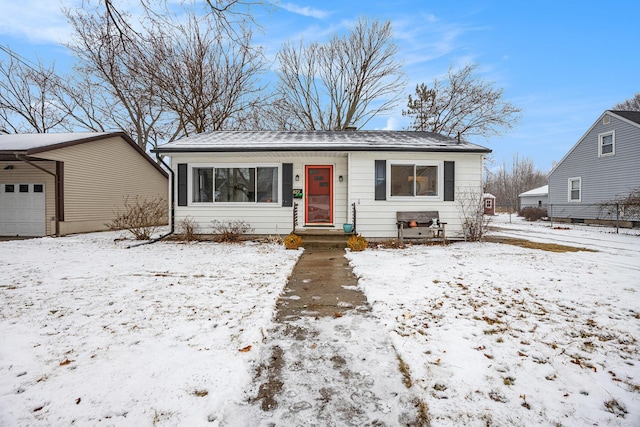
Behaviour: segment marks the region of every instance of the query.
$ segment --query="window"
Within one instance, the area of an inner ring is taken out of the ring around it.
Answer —
[[[440,193],[440,168],[436,165],[398,164],[391,164],[390,169],[390,195],[393,197],[437,197]]]
[[[569,201],[572,202],[580,202],[581,200],[581,178],[570,178],[568,182],[569,182]]]
[[[5,184],[5,192],[8,193],[14,193],[15,191],[14,184]]]
[[[278,203],[278,166],[264,166],[228,167],[192,167],[192,201],[196,203],[225,203],[229,202],[240,203],[252,202],[263,203]]]
[[[615,154],[615,133],[616,132],[612,131],[607,133],[599,134],[599,154],[598,152],[599,157],[607,156],[611,156]]]
[[[41,184],[34,184],[33,192],[34,191],[36,193],[42,193],[43,191],[43,185]]]
[[[29,185],[27,184],[20,184],[19,187],[19,192],[22,193],[28,193],[29,191]]]
[[[492,208],[492,199],[485,199],[485,208],[490,209]]]

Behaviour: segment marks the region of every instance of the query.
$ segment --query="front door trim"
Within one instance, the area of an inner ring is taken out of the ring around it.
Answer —
[[[334,195],[334,165],[305,165],[305,226],[329,226],[333,225],[334,219],[334,203],[333,199]]]

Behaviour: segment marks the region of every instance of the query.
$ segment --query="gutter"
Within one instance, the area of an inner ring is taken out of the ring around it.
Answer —
[[[143,242],[127,246],[126,249],[128,249],[155,243],[175,233],[175,217],[174,213],[175,209],[174,207],[175,205],[174,201],[175,197],[175,174],[173,170],[162,158],[159,153],[156,153],[156,157],[159,162],[162,163],[169,172],[170,176],[170,187],[171,191],[170,198],[170,231],[156,238]]]

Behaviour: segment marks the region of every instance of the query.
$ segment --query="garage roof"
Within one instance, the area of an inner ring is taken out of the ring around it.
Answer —
[[[15,160],[20,156],[31,156],[41,153],[84,143],[115,137],[120,137],[164,175],[168,176],[167,172],[156,162],[126,134],[122,132],[78,132],[74,133],[46,133],[24,134],[0,134],[0,160]]]

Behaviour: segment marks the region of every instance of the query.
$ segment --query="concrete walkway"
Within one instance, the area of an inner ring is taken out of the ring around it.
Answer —
[[[283,294],[277,304],[277,311],[276,320],[281,321],[298,319],[302,316],[321,317],[325,316],[336,317],[344,314],[349,310],[370,311],[365,295],[357,288],[357,279],[354,275],[348,262],[344,255],[344,249],[307,249],[302,255],[295,267]]]
[[[410,426],[427,425],[428,421],[420,417],[422,406],[405,385],[407,379],[400,373],[398,356],[378,319],[372,314],[364,294],[356,288],[357,281],[344,255],[344,249],[320,250],[311,249],[304,252],[296,266],[282,296],[277,305],[276,326],[267,333],[255,372],[255,389],[248,392],[247,404],[229,410],[226,418],[230,425],[287,426]]]

